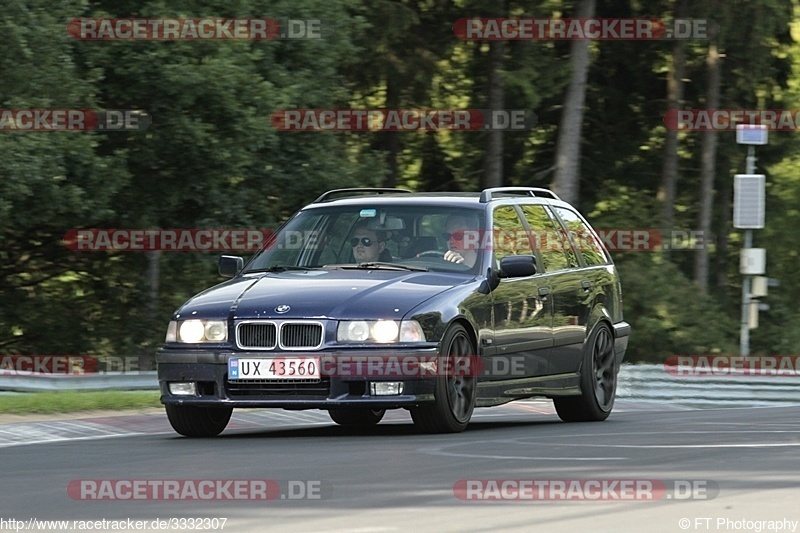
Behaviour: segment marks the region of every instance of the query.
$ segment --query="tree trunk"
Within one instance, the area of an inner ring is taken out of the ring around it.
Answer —
[[[488,110],[493,111],[504,109],[504,83],[502,70],[504,65],[505,42],[499,41],[490,41],[489,63]],[[503,185],[503,130],[490,130],[488,134],[486,155],[484,163],[484,187],[499,187]],[[505,0],[499,5],[500,16],[505,16]],[[489,115],[484,120],[492,120]]]
[[[551,187],[562,199],[574,204],[578,203],[580,187],[580,165],[582,128],[587,78],[590,61],[588,40],[574,40],[571,45],[571,78],[566,94],[559,128],[556,153],[556,168]],[[595,8],[595,0],[578,0],[575,18],[590,18],[594,16]]]
[[[386,131],[382,133],[382,147],[386,154],[386,159],[388,170],[389,171],[383,182],[383,186],[393,188],[397,186],[399,179],[399,165],[398,160],[401,149],[401,140],[397,131]],[[392,70],[387,77],[386,84],[386,105],[387,109],[398,109],[400,100],[398,87],[396,73]]]
[[[717,145],[717,131],[706,131],[702,133],[701,148],[701,173],[700,210],[698,220],[698,229],[702,234],[706,243],[710,242],[711,236],[712,207]],[[720,90],[720,59],[716,41],[710,40],[706,62],[708,80],[706,108],[710,110],[719,108]],[[709,260],[708,245],[702,246],[695,252],[694,273],[695,281],[705,294],[708,288]]]
[[[666,235],[671,236],[671,232],[674,226],[674,206],[679,175],[678,130],[667,130],[665,139],[661,186],[658,192],[658,198],[662,203],[662,223]],[[667,107],[668,111],[681,109],[684,94],[685,52],[685,40],[677,39],[673,46],[669,71],[667,81]],[[686,0],[678,0],[674,13],[676,19],[686,18],[687,9]]]

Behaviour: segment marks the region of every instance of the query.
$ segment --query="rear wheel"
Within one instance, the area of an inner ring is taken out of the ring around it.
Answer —
[[[329,409],[329,415],[334,422],[340,425],[346,426],[367,427],[375,425],[379,423],[385,414],[385,409],[353,408],[355,409]]]
[[[176,432],[187,437],[213,437],[218,435],[226,428],[234,408],[225,408],[205,407],[165,404],[166,412],[170,423]]]
[[[568,422],[589,421],[603,421],[610,415],[615,399],[617,374],[618,370],[614,350],[614,339],[609,327],[604,321],[596,327],[585,347],[580,378],[581,396],[574,396],[555,398],[554,403],[558,416],[564,421]]]
[[[455,324],[446,332],[441,345],[439,370],[434,391],[434,404],[412,408],[410,412],[415,425],[425,433],[451,433],[463,431],[467,426],[474,410],[477,388],[477,378],[472,371],[466,371],[462,369],[470,369],[471,359],[475,354],[474,346],[464,326]]]

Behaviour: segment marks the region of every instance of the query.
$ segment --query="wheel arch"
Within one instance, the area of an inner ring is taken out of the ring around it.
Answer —
[[[466,317],[462,315],[459,315],[449,322],[445,328],[446,331],[455,324],[461,325],[465,329],[476,352],[479,351],[478,336],[473,323]],[[444,336],[443,334],[440,340],[440,344]],[[477,353],[472,355],[478,355]]]

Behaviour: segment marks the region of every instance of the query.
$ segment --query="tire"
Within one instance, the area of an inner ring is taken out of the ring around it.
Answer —
[[[329,409],[329,415],[334,422],[342,426],[361,427],[368,427],[373,426],[379,423],[385,414],[385,409],[351,408],[353,409]]]
[[[468,425],[474,410],[477,390],[477,377],[468,375],[456,375],[455,369],[465,368],[456,361],[475,356],[475,348],[464,326],[456,324],[448,329],[441,343],[440,356],[448,363],[443,366],[445,371],[436,378],[433,403],[410,409],[412,419],[419,430],[426,433],[454,433],[463,431]]]
[[[618,370],[614,350],[614,339],[610,328],[605,322],[601,322],[595,329],[585,345],[580,380],[581,395],[555,398],[554,403],[557,414],[564,422],[576,422],[599,421],[605,420],[611,413],[615,399]]]
[[[170,423],[176,432],[187,437],[204,438],[217,436],[224,430],[230,419],[233,408],[200,407],[170,404],[165,404],[166,412]]]

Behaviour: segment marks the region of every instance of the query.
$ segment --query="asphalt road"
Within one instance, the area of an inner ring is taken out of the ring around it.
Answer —
[[[0,452],[3,458],[0,491],[0,530],[37,531],[46,527],[28,520],[69,520],[69,524],[50,524],[51,530],[107,530],[124,526],[129,531],[238,531],[340,531],[369,532],[425,531],[800,531],[800,418],[796,407],[716,409],[688,409],[621,400],[609,420],[601,423],[566,424],[559,421],[549,402],[535,401],[478,410],[467,432],[454,435],[416,435],[406,412],[392,411],[380,425],[366,433],[335,426],[323,412],[236,411],[228,429],[218,439],[192,440],[176,436],[161,413],[0,425]],[[164,480],[180,482],[179,498],[193,498],[186,482],[204,495],[248,497],[254,499],[141,499],[166,495]],[[155,523],[179,518],[201,518],[209,520]]]

